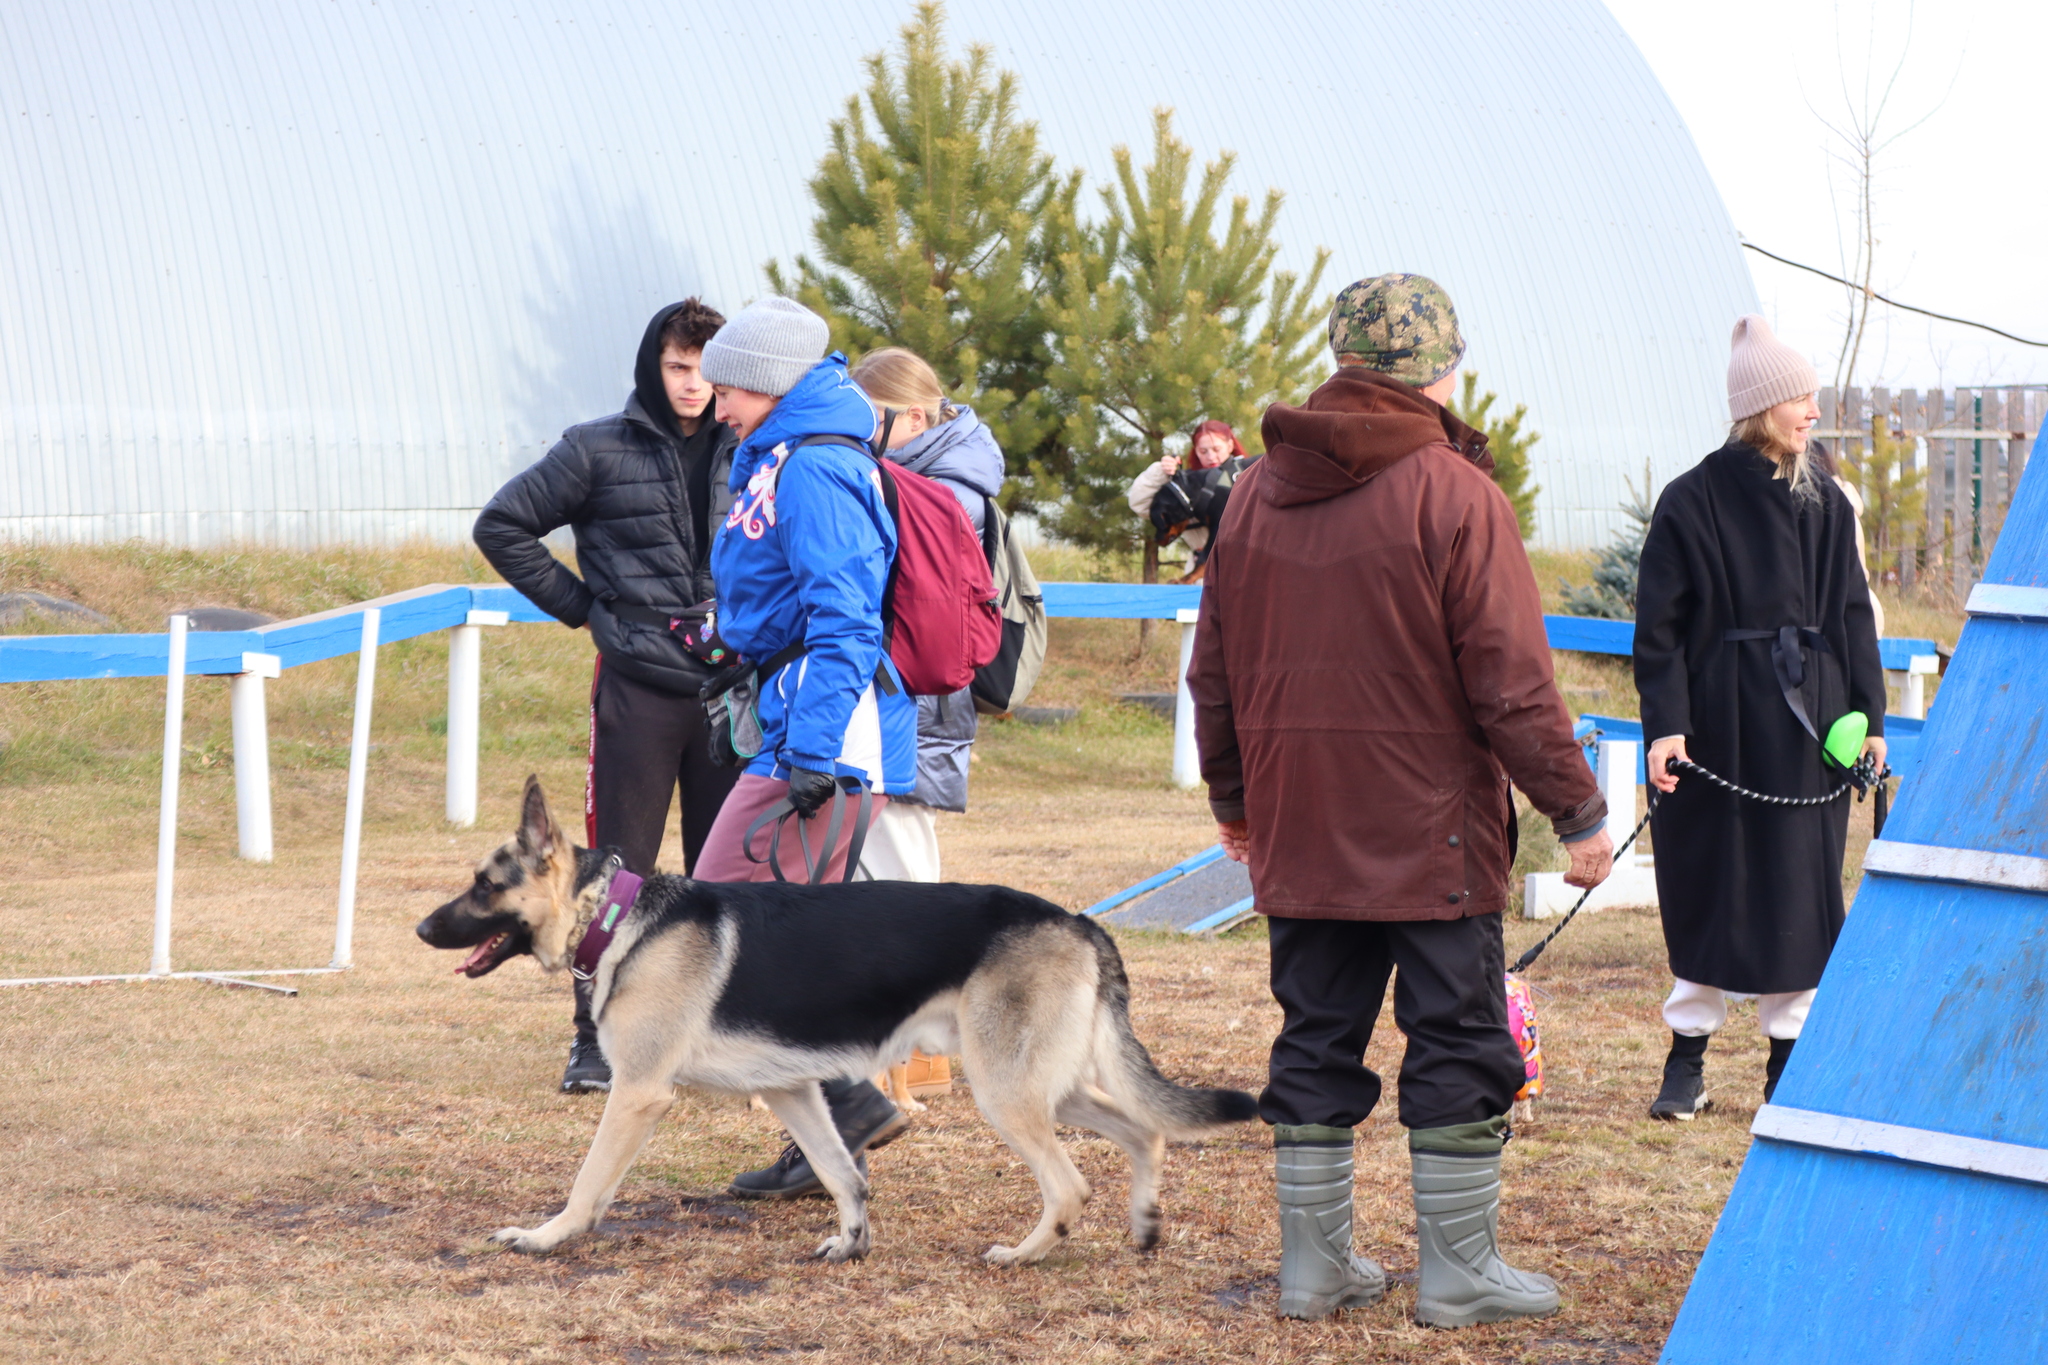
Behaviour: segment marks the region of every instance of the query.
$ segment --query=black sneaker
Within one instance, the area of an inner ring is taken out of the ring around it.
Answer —
[[[865,1178],[865,1152],[883,1147],[909,1129],[910,1119],[868,1080],[834,1079],[820,1085],[836,1130]],[[791,1199],[822,1190],[822,1185],[793,1141],[769,1167],[736,1175],[728,1190],[737,1197]]]
[[[772,1165],[760,1170],[745,1172],[734,1178],[729,1188],[730,1193],[738,1198],[789,1200],[810,1196],[830,1197],[798,1145],[791,1140]],[[854,1164],[864,1180],[868,1175],[866,1153],[862,1151],[854,1154]]]
[[[1703,1066],[1708,1036],[1689,1037],[1674,1034],[1672,1047],[1665,1064],[1662,1087],[1649,1112],[1651,1117],[1663,1120],[1689,1121],[1712,1106],[1712,1101],[1705,1093]]]
[[[611,1087],[612,1073],[595,1037],[579,1036],[574,1041],[560,1086],[562,1093],[608,1092]]]

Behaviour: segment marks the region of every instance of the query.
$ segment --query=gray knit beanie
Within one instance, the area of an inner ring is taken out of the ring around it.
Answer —
[[[1736,321],[1731,339],[1732,351],[1728,374],[1728,389],[1731,420],[1738,421],[1818,391],[1818,378],[1811,364],[1797,351],[1776,339],[1763,316],[1746,314]]]
[[[771,295],[745,307],[725,323],[703,349],[701,361],[702,377],[712,385],[742,389],[777,397],[785,395],[825,355],[831,334],[825,320],[792,299]]]

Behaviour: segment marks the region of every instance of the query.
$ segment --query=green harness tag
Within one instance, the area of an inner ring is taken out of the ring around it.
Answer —
[[[1869,731],[1869,720],[1863,712],[1849,711],[1832,724],[1823,743],[1824,752],[1840,767],[1846,770],[1854,767],[1860,756]]]

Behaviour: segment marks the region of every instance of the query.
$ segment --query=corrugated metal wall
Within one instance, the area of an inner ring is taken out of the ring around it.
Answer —
[[[691,291],[729,309],[765,291],[762,263],[809,248],[807,180],[870,52],[892,45],[910,7],[887,0],[735,8],[612,0],[479,0],[454,8],[330,0],[73,0],[0,9],[0,535],[84,541],[136,536],[180,542],[459,539],[491,491],[572,423],[619,407],[645,317]],[[1148,146],[1150,109],[1169,103],[1197,151],[1237,150],[1241,192],[1286,189],[1284,264],[1333,248],[1333,283],[1396,268],[1433,274],[1455,297],[1485,386],[1526,404],[1539,431],[1540,540],[1561,545],[1604,541],[1625,476],[1651,460],[1662,481],[1719,442],[1727,329],[1756,299],[1730,223],[1683,126],[1637,52],[1596,0],[1525,6],[1509,0],[1365,0],[1349,5],[953,0],[953,37],[991,42],[1060,160],[1106,176],[1114,143]]]

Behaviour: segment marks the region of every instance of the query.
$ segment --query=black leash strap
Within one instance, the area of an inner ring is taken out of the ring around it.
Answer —
[[[1509,970],[1515,973],[1523,972],[1535,962],[1554,939],[1561,933],[1586,903],[1595,888],[1590,887],[1585,889],[1579,899],[1556,927],[1523,954]],[[1650,820],[1650,813],[1646,812],[1632,832],[1614,853],[1614,862],[1618,866],[1623,855],[1633,844]],[[1654,810],[1654,799],[1650,806]]]
[[[767,863],[776,882],[790,882],[779,861],[780,838],[787,821],[793,817],[800,819],[797,835],[807,885],[822,883],[844,822],[851,792],[859,792],[851,830],[843,882],[855,881],[860,856],[871,821],[872,790],[856,778],[840,778],[834,788],[824,845],[813,859],[802,819],[786,796],[767,809],[751,823],[743,839],[742,852],[754,864]],[[765,858],[754,853],[756,838],[765,825],[770,828],[769,847]]]

